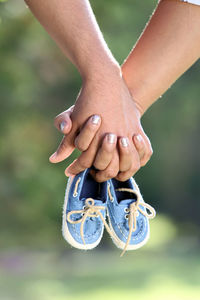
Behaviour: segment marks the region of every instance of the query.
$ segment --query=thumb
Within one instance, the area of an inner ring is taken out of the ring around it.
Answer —
[[[74,151],[75,147],[72,141],[74,140],[74,138],[72,134],[70,134],[68,135],[63,137],[63,138],[57,150],[50,156],[49,161],[52,163],[56,163],[60,162],[64,160],[71,155],[72,152]]]
[[[61,132],[65,135],[69,133],[71,130],[72,126],[71,115],[73,111],[74,105],[67,110],[61,113],[57,116],[55,117],[54,122],[55,127]]]

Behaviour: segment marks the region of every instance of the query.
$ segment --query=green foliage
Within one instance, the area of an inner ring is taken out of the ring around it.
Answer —
[[[5,253],[1,256],[5,265],[0,274],[6,276],[1,279],[0,286],[0,299],[31,300],[66,300],[86,300],[90,299],[99,300],[103,299],[118,300],[125,299],[130,300],[134,299],[147,300],[166,300],[170,299],[175,300],[199,300],[200,288],[200,266],[199,268],[200,255],[189,247],[185,250],[185,244],[181,250],[179,241],[179,247],[176,245],[168,247],[161,251],[156,250],[149,252],[142,250],[129,252],[120,260],[118,251],[97,251],[81,253],[75,250],[67,253],[63,252],[56,252],[49,251],[45,252],[39,251],[35,253],[31,251],[29,253],[16,251],[15,255],[12,253]],[[14,271],[10,273],[11,265]]]

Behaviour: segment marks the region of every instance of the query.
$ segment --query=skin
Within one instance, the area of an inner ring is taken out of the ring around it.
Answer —
[[[162,0],[158,6],[155,12],[143,33],[122,66],[122,73],[128,87],[142,116],[150,106],[195,62],[200,57],[200,7],[186,3],[182,3],[178,1]],[[135,135],[133,140],[138,151],[140,158],[144,158],[145,154],[147,150],[142,140],[138,142]],[[67,124],[66,128],[70,129],[71,123],[70,114],[66,116]],[[121,152],[120,155],[125,161],[127,156],[125,152]],[[83,139],[87,142],[87,135],[83,135],[78,138]],[[69,167],[68,170],[72,170],[75,175],[77,170]],[[118,142],[119,149],[124,150],[119,144]],[[102,156],[102,161],[106,155]],[[63,115],[63,120],[66,118]],[[152,155],[149,152],[149,157]]]
[[[104,40],[88,1],[86,0],[42,0],[26,0],[26,2],[34,14],[60,47],[64,53],[78,69],[82,77],[82,87],[77,99],[71,116],[72,122],[72,127],[70,132],[63,140],[58,150],[51,156],[50,161],[54,163],[60,162],[71,154],[74,148],[74,143],[76,139],[76,146],[83,152],[70,168],[76,172],[86,168],[94,162],[99,168],[102,155],[101,153],[95,159],[97,151],[101,144],[106,145],[103,141],[107,133],[112,133],[119,137],[128,137],[130,164],[123,168],[124,176],[124,180],[129,177],[140,168],[140,157],[132,140],[134,135],[141,135],[147,147],[151,148],[150,142],[143,130],[140,121],[140,112],[131,95],[122,76],[120,67],[112,55]],[[98,131],[88,147],[87,151],[83,151],[82,143],[76,138],[81,129],[88,119],[92,114],[98,114],[101,118],[101,123]],[[106,165],[100,166],[105,168],[104,172],[105,176],[102,176],[101,169],[97,177],[100,182],[116,176],[122,171],[120,168],[122,164],[119,155],[118,147],[114,147],[111,161]]]
[[[122,181],[126,180],[126,176],[125,172],[129,167],[131,162],[130,159],[130,146],[128,142],[126,146],[124,146],[124,142],[121,140],[125,139],[128,141],[127,137],[119,138],[117,142],[110,144],[107,139],[107,134],[103,140],[100,148],[93,163],[94,166],[100,170],[104,170],[104,166],[102,166],[102,162],[107,166],[110,161],[111,161],[113,153],[115,149],[116,143],[120,154],[120,169],[123,171],[118,174],[117,179]],[[77,138],[84,143],[85,143],[85,147],[88,147],[91,139],[94,137],[99,128],[101,120],[98,124],[92,124],[92,118],[91,116],[84,126]],[[55,118],[55,127],[60,131],[66,135],[70,132],[72,125],[71,116],[73,108],[72,106],[71,108],[62,113]],[[145,158],[146,150],[144,141],[141,135],[137,135],[133,137],[133,142],[138,153],[141,163],[142,161],[146,164],[145,160],[150,158]],[[100,176],[104,176],[104,171],[102,172],[94,172],[92,173],[95,179],[101,182],[104,178],[101,181],[101,177],[99,180],[98,174],[100,173]],[[61,122],[65,122],[65,127],[61,131],[60,126]],[[68,177],[72,174],[67,172],[68,167],[65,172]],[[101,165],[95,164],[98,160]]]
[[[78,98],[73,113],[66,112],[58,116],[55,121],[57,128],[59,128],[59,124],[65,120],[67,124],[64,131],[65,135],[64,141],[50,160],[52,162],[57,162],[62,160],[69,156],[75,147],[74,140],[76,140],[76,146],[82,148],[83,152],[80,157],[67,168],[66,174],[76,174],[92,164],[100,165],[101,161],[105,159],[108,166],[102,165],[99,167],[106,168],[94,174],[97,181],[103,181],[115,176],[120,180],[125,180],[126,176],[132,175],[138,170],[140,166],[146,163],[152,154],[151,144],[143,131],[140,122],[140,117],[173,83],[176,79],[188,69],[199,57],[200,51],[200,7],[186,3],[182,3],[178,1],[163,0],[159,4],[149,23],[125,62],[122,67],[123,79],[118,73],[115,68],[104,68],[108,64],[103,64],[103,69],[107,71],[102,73],[102,69],[98,70],[98,74],[94,73],[93,83],[90,76],[82,77],[91,79],[83,81],[83,88]],[[118,140],[116,144],[108,145],[106,138],[106,132],[116,133]],[[101,122],[95,128],[91,125],[89,117],[94,114],[99,114],[101,117]],[[103,74],[107,74],[111,71],[110,79],[107,86],[105,81],[102,82]],[[120,141],[123,137],[127,137],[129,142],[127,147],[123,147]],[[110,100],[109,91],[110,86],[114,92],[115,97]],[[114,114],[110,115],[109,112],[116,106]],[[97,99],[100,101],[85,100],[89,94],[89,99]],[[80,130],[85,130],[82,134],[76,135]],[[81,111],[84,111],[84,118],[81,119]],[[120,118],[121,129],[117,124]],[[131,168],[127,163],[131,159]],[[102,88],[106,91],[102,95]],[[92,60],[95,65],[97,60]],[[136,140],[139,135],[140,141]],[[126,117],[129,121],[126,124]],[[84,149],[82,146],[84,139]],[[83,110],[86,108],[87,112]]]
[[[92,115],[95,113],[101,115],[103,111],[103,120],[98,130],[87,151],[84,148],[76,138],[76,146],[83,151],[79,158],[70,167],[72,175],[74,168],[78,173],[82,170],[90,166],[94,161],[94,166],[100,170],[105,170],[105,166],[107,168],[106,173],[106,180],[111,177],[116,177],[119,171],[119,167],[121,167],[121,162],[118,157],[118,152],[116,147],[112,144],[103,142],[104,146],[108,145],[106,152],[110,149],[114,151],[110,163],[106,164],[104,159],[102,166],[101,151],[101,147],[99,153],[96,157],[96,150],[106,138],[105,133],[112,133],[117,131],[117,135],[123,137],[124,130],[130,142],[132,139],[132,132],[138,132],[142,135],[145,135],[140,124],[140,116],[138,113],[131,96],[126,86],[123,81],[119,81],[117,90],[113,89],[112,95],[110,95],[110,89],[107,88],[107,83],[104,88],[101,83],[100,87],[101,91],[95,92],[95,85],[87,87],[81,91],[75,105],[71,117],[76,120],[80,120],[80,125],[78,124],[79,129],[84,121],[84,116],[87,114]],[[130,143],[130,153],[128,163],[124,171],[126,179],[127,179],[140,168],[140,159],[137,152],[133,146]],[[68,149],[74,149],[74,144],[70,144],[71,138],[71,133],[73,136],[73,127],[72,130],[64,139],[59,150],[65,148],[66,141],[70,146]],[[120,122],[111,117],[111,114],[118,116],[121,115]],[[97,176],[98,181],[103,181],[102,173],[98,172]],[[61,157],[58,151],[55,158],[59,160],[65,158],[65,156]],[[95,96],[99,106],[93,104],[93,100]],[[108,97],[110,97],[110,101],[107,103]],[[116,105],[113,105],[114,101]]]

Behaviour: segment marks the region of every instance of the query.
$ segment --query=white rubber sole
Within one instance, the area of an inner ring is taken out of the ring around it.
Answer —
[[[101,240],[103,235],[104,227],[102,228],[102,232],[98,240],[94,243],[85,245],[77,242],[73,237],[70,232],[68,228],[66,217],[66,210],[68,202],[68,197],[71,185],[74,177],[69,177],[65,194],[64,204],[63,208],[62,225],[62,234],[65,240],[72,246],[78,249],[85,250],[89,250],[93,249],[99,244]]]
[[[118,248],[123,250],[126,244],[121,240],[119,238],[116,234],[112,226],[108,210],[107,213],[107,214],[109,222],[109,226],[111,230],[112,234],[111,239],[112,237],[113,242],[117,247]],[[150,235],[150,230],[148,227],[148,233],[144,240],[141,242],[135,245],[128,245],[126,249],[127,251],[132,250],[136,250],[140,248],[146,244],[149,239]],[[148,226],[149,228],[149,223]]]

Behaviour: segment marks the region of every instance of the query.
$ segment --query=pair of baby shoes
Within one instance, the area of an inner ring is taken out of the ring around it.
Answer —
[[[151,206],[144,202],[143,198],[137,185],[133,178],[123,182],[112,179],[102,183],[96,182],[90,174],[90,168],[75,176],[69,178],[66,191],[63,212],[63,221],[62,230],[64,238],[75,248],[88,250],[96,247],[100,243],[105,226],[113,241],[118,248],[123,249],[122,256],[126,250],[133,250],[142,247],[147,241],[149,237],[149,219],[155,218],[155,211]],[[107,224],[106,217],[109,219]]]

